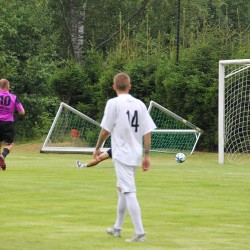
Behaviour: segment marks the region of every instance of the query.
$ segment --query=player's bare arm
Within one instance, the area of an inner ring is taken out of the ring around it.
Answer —
[[[144,154],[144,158],[142,163],[142,167],[143,171],[147,171],[150,167],[150,156],[149,158],[151,143],[151,133],[146,133],[148,134],[144,135],[144,145],[145,149]]]
[[[101,154],[100,149],[104,142],[108,137],[111,134],[108,131],[102,128],[101,133],[100,131],[99,137],[97,142],[96,147],[93,153],[94,158],[99,161],[100,161],[99,156]]]
[[[25,110],[24,109],[19,112],[17,113],[21,116],[24,116],[25,114]]]

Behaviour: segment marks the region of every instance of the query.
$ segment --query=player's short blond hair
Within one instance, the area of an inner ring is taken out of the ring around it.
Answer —
[[[4,90],[9,88],[9,81],[6,79],[0,79],[0,89]]]
[[[130,85],[130,79],[129,75],[123,72],[119,73],[114,76],[113,83],[117,86],[115,87],[119,90],[127,90]]]

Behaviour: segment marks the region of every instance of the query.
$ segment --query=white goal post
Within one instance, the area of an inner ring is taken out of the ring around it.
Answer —
[[[245,157],[249,157],[250,153],[250,59],[240,59],[238,60],[223,60],[219,61],[219,84],[218,99],[219,97],[218,106],[218,164],[224,164],[226,154],[228,160],[231,161]]]
[[[99,135],[100,129],[100,124],[94,120],[82,113],[68,105],[62,102],[58,110],[50,129],[42,147],[40,151],[43,152],[52,152],[57,153],[61,152],[66,153],[90,153],[94,151],[97,140]],[[106,151],[110,146],[110,138],[108,138],[106,142],[105,142],[101,151]]]
[[[168,153],[176,153],[181,152],[191,154],[193,153],[197,144],[201,134],[203,131],[199,128],[190,122],[174,113],[168,109],[153,101],[151,101],[148,110],[157,127],[152,133],[151,146],[151,151],[161,152]]]
[[[49,152],[78,153],[89,153],[93,152],[101,129],[99,123],[84,114],[64,103],[61,103],[57,113],[50,129],[40,152]],[[151,151],[167,153],[176,153],[180,152],[192,154],[194,150],[202,131],[202,130],[189,122],[153,101],[151,101],[148,110],[157,127],[152,133]],[[109,137],[104,144],[101,151],[107,151],[111,146],[111,141]]]

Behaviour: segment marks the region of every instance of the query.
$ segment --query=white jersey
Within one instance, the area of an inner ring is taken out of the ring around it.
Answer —
[[[110,133],[111,133],[111,138],[112,158],[130,166],[138,166],[141,162],[143,142],[143,136],[156,128],[155,124],[150,116],[144,103],[128,94],[120,94],[119,96],[111,99],[107,102],[104,113],[104,116],[101,123],[101,127]]]

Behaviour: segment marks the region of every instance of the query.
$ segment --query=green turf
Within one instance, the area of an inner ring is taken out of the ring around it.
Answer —
[[[123,241],[135,233],[128,213],[123,227],[122,238],[113,238],[105,234],[105,228],[114,224],[117,199],[115,185],[115,173],[110,159],[94,168],[88,169],[77,169],[74,165],[76,158],[91,160],[91,155],[78,155],[48,154],[13,152],[7,159],[7,170],[0,172],[1,191],[0,196],[0,250],[19,249],[45,250],[76,249],[150,249],[154,250],[167,249],[220,249],[246,250],[250,248],[250,163],[246,161],[242,164],[221,166],[217,165],[217,156],[213,154],[202,154],[198,153],[187,157],[186,163],[180,164],[175,162],[173,155],[156,154],[152,155],[152,169],[144,174],[139,168],[136,177],[137,181],[138,197],[141,206],[144,226],[147,233],[147,242],[141,243],[127,243]]]

